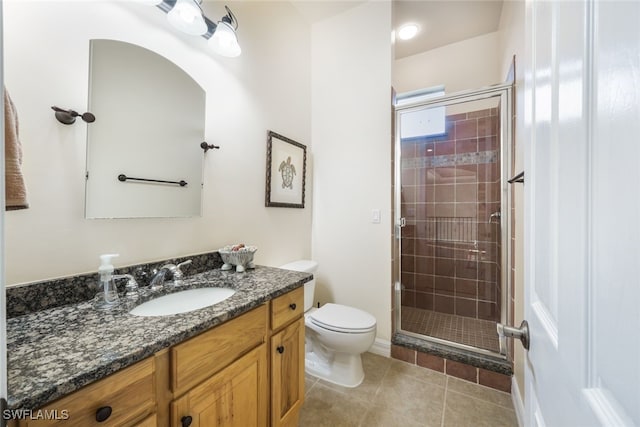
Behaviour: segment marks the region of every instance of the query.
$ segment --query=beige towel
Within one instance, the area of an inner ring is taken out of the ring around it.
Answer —
[[[5,87],[4,94],[5,142],[5,186],[6,210],[12,210],[25,209],[29,207],[27,200],[25,184],[21,169],[22,159],[22,152],[18,129],[19,128],[17,112],[13,103]]]

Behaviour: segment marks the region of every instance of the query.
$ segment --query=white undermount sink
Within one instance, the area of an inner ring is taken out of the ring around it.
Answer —
[[[163,316],[183,313],[210,306],[223,301],[232,296],[237,291],[229,288],[215,288],[204,288],[190,289],[162,296],[146,302],[132,309],[129,313],[138,316]]]

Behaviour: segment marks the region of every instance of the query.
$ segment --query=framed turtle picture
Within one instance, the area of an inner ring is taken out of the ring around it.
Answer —
[[[281,207],[304,208],[306,165],[306,146],[272,131],[268,131],[266,173],[266,188],[265,207]]]

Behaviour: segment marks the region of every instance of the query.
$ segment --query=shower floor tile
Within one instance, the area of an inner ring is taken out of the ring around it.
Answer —
[[[465,317],[416,308],[402,306],[401,311],[401,326],[403,330],[484,349],[496,352],[499,352],[499,341],[496,329],[496,322]]]

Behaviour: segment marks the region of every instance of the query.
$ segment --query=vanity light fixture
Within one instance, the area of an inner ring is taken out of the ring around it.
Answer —
[[[208,40],[208,44],[214,52],[222,56],[231,57],[236,57],[240,55],[241,51],[237,38],[236,31],[238,27],[238,22],[235,16],[226,5],[225,8],[227,14],[222,17],[221,20],[215,23],[205,16],[201,7],[202,0],[162,0],[154,3],[155,5],[167,14],[167,18],[171,25],[181,31],[187,34],[201,36]]]

